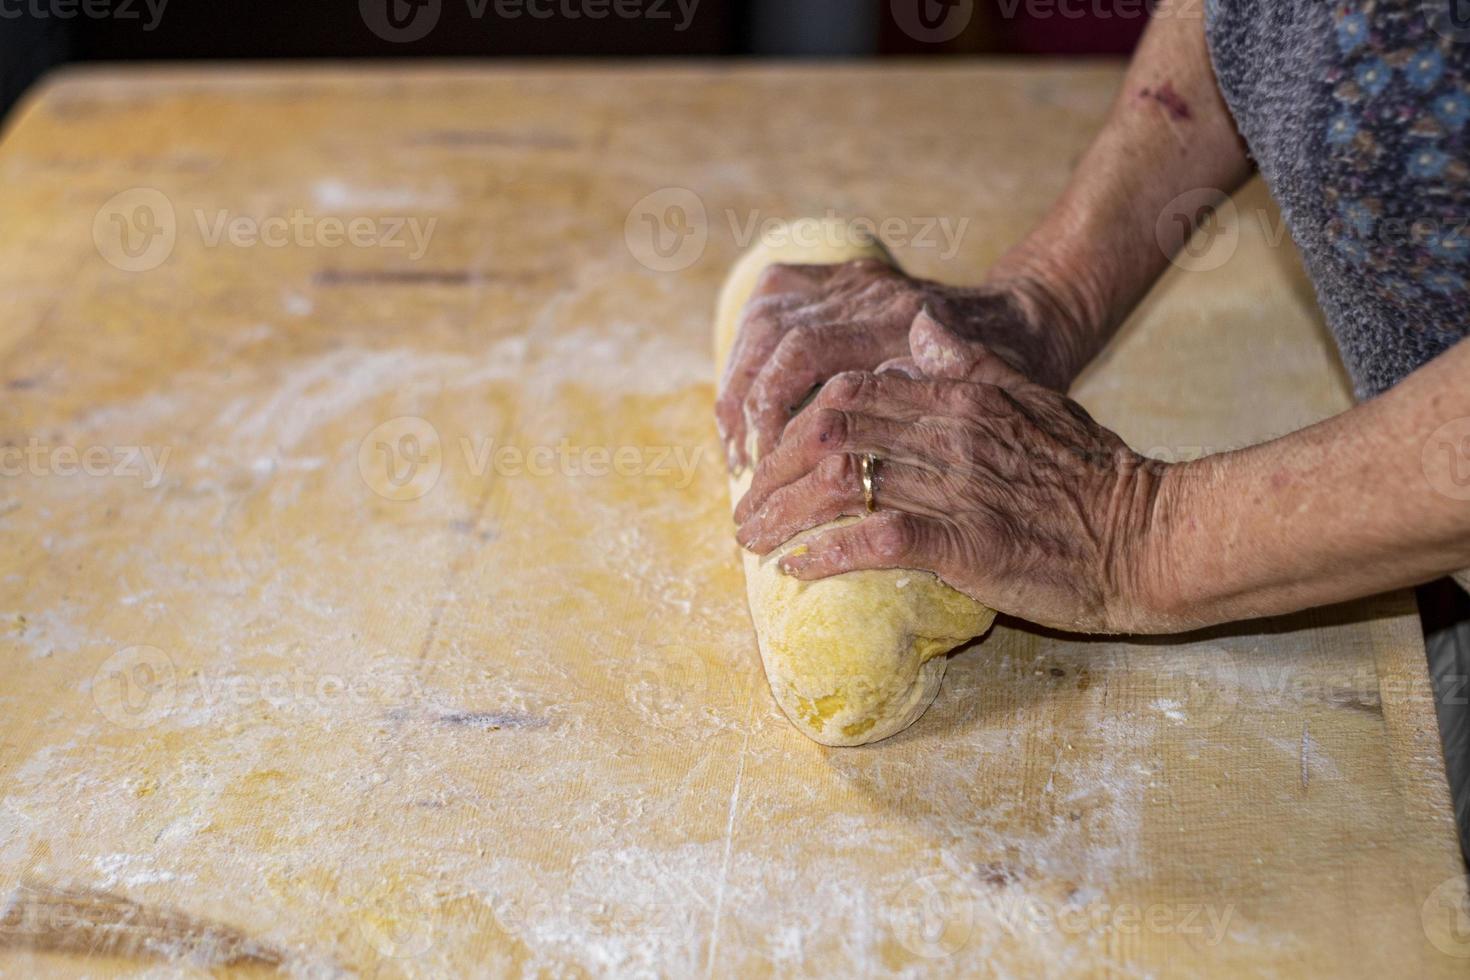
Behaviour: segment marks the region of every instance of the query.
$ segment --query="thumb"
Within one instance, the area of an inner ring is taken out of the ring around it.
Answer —
[[[1029,383],[1028,379],[982,342],[962,339],[942,325],[925,306],[912,322],[909,339],[914,362],[927,377],[989,384],[1004,387],[1015,387]]]
[[[901,357],[890,359],[879,364],[874,373],[878,374],[887,373],[895,373],[916,380],[922,380],[924,376],[923,372],[917,365],[912,357]]]

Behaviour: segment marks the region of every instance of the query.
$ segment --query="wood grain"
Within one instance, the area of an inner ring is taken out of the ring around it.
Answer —
[[[714,294],[751,218],[839,213],[900,221],[899,259],[920,273],[971,281],[1044,210],[1099,121],[1121,75],[1115,66],[976,64],[939,68],[530,67],[91,71],[57,76],[12,117],[0,147],[0,447],[0,549],[0,924],[38,907],[26,894],[101,895],[110,920],[54,922],[46,944],[13,938],[0,951],[0,974],[100,975],[157,969],[122,945],[82,941],[118,918],[199,928],[299,975],[1240,975],[1463,975],[1464,891],[1414,608],[1407,594],[1164,641],[1086,640],[1005,624],[955,658],[935,707],[903,736],[860,750],[824,750],[790,729],[764,688],[740,582],[711,417],[709,322]],[[1255,186],[1222,219],[1218,267],[1171,272],[1077,393],[1140,449],[1183,457],[1277,435],[1347,407],[1346,389],[1279,220]],[[210,238],[221,214],[248,227],[298,214],[312,236],[357,217],[379,237],[333,248],[297,229],[280,246]],[[389,221],[433,226],[421,255],[385,243]],[[953,249],[921,233],[940,219],[968,220]],[[659,254],[649,232],[687,229]]]

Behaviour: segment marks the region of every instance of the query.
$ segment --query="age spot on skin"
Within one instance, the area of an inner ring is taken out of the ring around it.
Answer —
[[[1139,97],[1152,100],[1162,106],[1172,118],[1178,121],[1189,120],[1192,116],[1191,110],[1188,103],[1179,95],[1170,82],[1166,82],[1156,88],[1150,88],[1146,87],[1140,90]]]

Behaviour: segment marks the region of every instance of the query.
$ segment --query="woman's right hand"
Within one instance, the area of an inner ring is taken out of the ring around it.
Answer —
[[[841,372],[890,369],[923,374],[962,354],[973,365],[977,343],[986,351],[976,376],[1000,384],[1018,374],[1031,381],[1063,392],[1081,366],[1074,356],[1075,318],[1035,279],[1013,279],[967,288],[914,278],[880,261],[868,259],[836,265],[775,265],[766,270],[746,307],[722,383],[715,410],[731,471],[742,470],[773,449],[786,425],[824,382]],[[913,330],[921,320],[940,329]]]

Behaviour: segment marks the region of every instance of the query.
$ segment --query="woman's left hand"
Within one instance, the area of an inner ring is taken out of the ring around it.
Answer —
[[[839,374],[789,426],[776,449],[759,463],[750,489],[735,511],[740,544],[759,554],[768,553],[795,535],[845,515],[862,519],[815,536],[781,560],[782,571],[801,579],[816,579],[858,569],[909,568],[926,570],[986,605],[1046,626],[1093,632],[1131,632],[1151,629],[1149,540],[1165,465],[1138,455],[1068,398],[1016,375],[1002,386],[968,381],[970,366],[952,359],[928,364],[918,344],[920,378],[896,372]],[[859,459],[864,453],[875,456],[875,513],[866,514]]]

